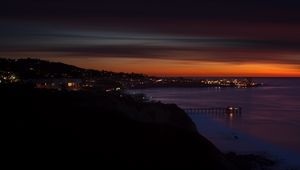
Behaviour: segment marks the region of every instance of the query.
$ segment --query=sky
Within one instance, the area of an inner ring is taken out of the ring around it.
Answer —
[[[300,77],[300,3],[295,0],[228,0],[224,1],[218,0],[176,1],[162,0],[158,1],[136,0],[109,0],[105,1],[51,0],[46,1],[34,0],[11,0],[1,3],[0,10],[0,57],[11,58],[20,58],[29,57],[62,62],[85,68],[123,72],[137,72],[151,75],[168,76],[225,76]]]

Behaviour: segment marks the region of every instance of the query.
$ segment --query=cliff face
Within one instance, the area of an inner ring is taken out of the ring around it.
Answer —
[[[1,97],[5,98],[2,107],[10,117],[11,123],[11,142],[9,146],[10,152],[17,160],[33,160],[37,161],[58,159],[62,160],[71,159],[82,162],[87,160],[97,164],[99,167],[120,165],[125,166],[144,168],[152,167],[157,168],[166,167],[164,168],[207,169],[234,169],[230,163],[226,161],[223,154],[217,149],[207,140],[196,132],[194,126],[184,112],[174,105],[166,105],[159,103],[138,103],[128,98],[121,98],[115,95],[83,92],[69,92],[43,91],[32,89],[0,89],[1,93]]]
[[[126,98],[119,98],[122,100],[119,100],[115,103],[114,108],[118,110],[131,119],[135,120],[135,121],[147,123],[160,124],[172,126],[178,128],[182,128],[186,130],[196,131],[196,127],[191,119],[187,116],[185,112],[176,105],[174,104],[166,104],[150,102],[145,103],[143,102],[137,102],[133,100],[128,97],[124,97]]]
[[[174,104],[151,103],[150,103],[148,103],[141,107],[139,111],[145,115],[149,115],[150,119],[143,120],[146,122],[150,122],[164,124],[170,125],[175,127],[182,128],[188,130],[196,131],[196,127],[192,120],[187,116],[185,112],[176,105]]]

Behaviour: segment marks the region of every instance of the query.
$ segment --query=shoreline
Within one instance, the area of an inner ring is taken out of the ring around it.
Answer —
[[[197,127],[198,133],[204,136],[210,141],[220,150],[225,153],[233,152],[239,154],[252,154],[264,156],[277,162],[278,162],[277,167],[273,167],[276,169],[300,169],[300,154],[296,153],[280,148],[269,143],[264,142],[251,136],[232,128],[223,125],[212,119],[211,118],[195,114],[186,113],[190,117]]]

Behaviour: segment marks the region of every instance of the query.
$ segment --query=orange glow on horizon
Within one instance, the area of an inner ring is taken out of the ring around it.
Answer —
[[[100,70],[105,70],[117,72],[128,72],[141,73],[149,75],[158,76],[185,76],[220,77],[243,77],[247,76],[252,77],[300,77],[300,68],[298,68],[294,65],[288,64],[280,64],[258,63],[247,63],[241,64],[235,63],[196,61],[177,60],[157,59],[147,59],[125,58],[85,58],[83,63],[83,59],[78,57],[79,58],[48,58],[48,60],[53,61],[57,61],[73,65],[84,68]]]

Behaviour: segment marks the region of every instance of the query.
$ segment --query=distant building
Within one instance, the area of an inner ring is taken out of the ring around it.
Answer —
[[[33,79],[25,80],[24,82],[29,84],[33,84],[36,88],[45,89],[49,89],[66,90],[79,90],[81,89],[82,81],[81,79],[73,79],[61,78],[59,79]]]

